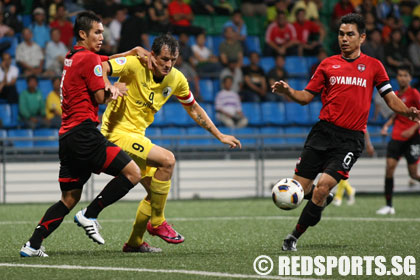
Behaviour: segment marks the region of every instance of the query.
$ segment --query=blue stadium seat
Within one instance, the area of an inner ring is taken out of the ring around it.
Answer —
[[[258,128],[248,127],[243,127],[245,128],[235,129],[234,131],[234,135],[239,137],[239,141],[240,140],[242,145],[255,145],[257,142],[257,138],[241,138],[241,135],[253,135],[258,136],[259,134],[259,130]]]
[[[39,147],[58,148],[58,130],[56,129],[50,129],[44,128],[46,129],[35,129],[33,133],[34,137],[50,137],[54,140],[35,140],[34,143],[34,147]]]
[[[248,56],[244,56],[243,59],[243,66],[248,66],[250,64],[250,60]]]
[[[151,35],[149,34],[148,38],[149,36],[149,42],[150,46],[152,46],[154,41],[157,36],[155,35]]]
[[[289,124],[310,124],[311,122],[310,123],[309,107],[307,106],[303,106],[297,103],[293,102],[288,102],[286,105],[286,120],[287,120]]]
[[[0,43],[7,42],[9,42],[11,44],[10,47],[5,50],[5,52],[9,53],[12,57],[15,57],[17,45],[18,45],[18,41],[17,37],[4,37],[0,38]]]
[[[13,126],[13,122],[11,106],[8,104],[0,104],[0,119],[4,128],[5,126],[6,128],[11,127]]]
[[[286,56],[285,61],[285,69],[290,76],[301,77],[307,77],[308,75],[308,67],[306,63],[306,61],[303,57],[295,56]]]
[[[305,89],[306,86],[308,81],[307,80],[306,78],[292,78],[287,80],[288,83],[292,88],[297,90],[301,90]]]
[[[224,38],[221,36],[217,36],[217,35],[215,36],[211,36],[212,38],[212,42],[213,46],[212,50],[214,55],[218,56],[219,54],[219,48],[220,44],[224,41]]]
[[[261,55],[261,50],[260,41],[258,36],[247,36],[245,40],[245,43],[248,53],[251,52],[256,52]]]
[[[300,137],[296,136],[292,137],[287,137],[286,139],[286,143],[293,144],[304,144],[304,142],[306,138],[307,131],[305,128],[299,127],[286,127],[284,130],[285,134],[287,135],[298,134],[302,134],[302,136]]]
[[[19,125],[19,109],[18,104],[10,104],[12,115],[13,128],[14,127]]]
[[[169,103],[165,105],[164,105],[161,110],[160,110],[154,115],[154,119],[153,124],[155,126],[162,126],[166,124],[164,116],[164,109]]]
[[[396,78],[391,78],[390,81],[390,83],[392,87],[393,91],[399,90],[399,86]]]
[[[261,114],[261,109],[259,103],[247,102],[246,103],[242,103],[242,109],[244,114],[248,119],[248,123],[251,125],[259,125],[263,124]]]
[[[38,84],[38,88],[41,92],[44,99],[46,99],[48,95],[53,89],[52,81],[49,79],[39,79]]]
[[[389,127],[388,132],[388,136],[384,136],[380,135],[382,127],[382,125],[369,125],[368,128],[369,135],[371,140],[371,142],[373,145],[378,144],[384,144],[388,141],[390,136],[389,136],[392,130],[392,128],[390,129]]]
[[[3,140],[1,140],[3,137],[3,139],[7,138],[7,131],[2,129],[0,129],[0,146],[3,144]],[[5,140],[4,141],[7,145],[7,141]]]
[[[274,145],[283,144],[287,142],[283,136],[284,132],[283,128],[277,127],[265,126],[267,127],[262,127],[260,133],[263,134],[274,134],[279,136],[277,137],[263,137],[264,145]]]
[[[221,83],[219,79],[213,79],[213,85],[214,95],[216,95],[221,89]]]
[[[26,89],[27,88],[27,84],[25,79],[23,78],[19,78],[18,80],[17,78],[16,86],[18,93],[20,93]]]
[[[273,57],[261,57],[260,60],[259,64],[263,69],[265,73],[268,73],[275,65],[275,61]]]
[[[167,128],[162,128],[162,136],[184,136],[186,135],[186,131],[185,128],[175,127],[165,127]],[[172,146],[176,144],[178,142],[174,139],[164,139],[166,140],[162,140],[162,145],[167,146]],[[179,142],[180,145],[186,145],[186,141],[185,139],[181,139]]]
[[[182,126],[186,126],[190,125],[194,123],[194,121],[188,114],[185,110],[180,103],[168,103],[164,105],[164,112],[165,120],[166,124],[171,125]]]
[[[32,15],[30,14],[22,14],[22,22],[24,27],[27,27],[31,25],[32,21]]]
[[[208,102],[214,102],[214,97],[215,99],[213,85],[213,81],[209,79],[200,79],[199,81],[200,93],[203,100],[203,101]]]
[[[33,136],[33,131],[30,129],[12,129],[8,130],[8,137],[11,138],[32,138]],[[33,141],[32,139],[28,140],[13,140],[11,141],[14,147],[23,148],[31,148],[34,146]]]
[[[196,136],[201,135],[212,136],[210,133],[203,128],[201,127],[189,127],[191,128],[187,128],[187,135]],[[210,139],[187,139],[186,141],[188,145],[197,145],[195,146],[204,145],[210,145],[213,143],[213,139],[209,138]]]
[[[303,58],[305,58],[307,67],[310,68],[315,64],[318,63],[319,60],[318,59],[316,56],[310,56],[306,57]]]
[[[145,136],[152,139],[150,140],[155,144],[161,146],[162,144],[162,140],[150,138],[153,137],[158,137],[162,135],[161,133],[161,129],[158,127],[149,127],[146,129]]]
[[[202,107],[206,112],[210,119],[214,122],[216,121],[215,118],[215,110],[213,104],[208,104],[208,103],[206,104],[201,104]]]
[[[306,106],[309,106],[309,122],[313,124],[317,122],[319,119],[319,114],[321,110],[322,106],[322,102],[320,101],[313,101]]]
[[[261,104],[262,122],[265,124],[269,124],[280,125],[287,124],[286,116],[285,111],[285,104],[282,102],[264,102]]]

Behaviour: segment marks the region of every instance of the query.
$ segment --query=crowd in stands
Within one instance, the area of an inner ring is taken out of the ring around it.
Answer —
[[[271,86],[276,80],[294,78],[287,70],[292,56],[298,69],[304,67],[304,75],[298,78],[306,80],[312,75],[320,61],[329,55],[339,52],[336,37],[339,18],[348,13],[356,12],[364,15],[367,25],[367,39],[362,48],[363,52],[382,61],[391,77],[395,76],[395,69],[402,64],[409,64],[414,68],[415,76],[420,74],[420,0],[327,0],[108,0],[100,1],[43,0],[11,1],[0,1],[0,48],[1,56],[0,79],[0,103],[18,104],[20,120],[23,127],[33,128],[46,127],[60,127],[59,86],[64,57],[75,42],[73,31],[73,22],[78,12],[86,9],[95,11],[102,18],[104,26],[104,40],[101,53],[107,55],[128,50],[139,45],[149,50],[157,34],[171,31],[180,41],[180,55],[176,65],[185,75],[197,99],[202,101],[200,80],[205,79],[219,80],[220,92],[215,92],[213,101],[205,100],[214,104],[218,119],[227,127],[245,127],[248,121],[241,111],[241,102],[288,102],[285,98],[271,94]],[[53,89],[46,99],[38,90],[38,81],[50,79]],[[26,79],[27,89],[18,93],[16,85],[18,79]],[[298,64],[303,59],[306,63]]]

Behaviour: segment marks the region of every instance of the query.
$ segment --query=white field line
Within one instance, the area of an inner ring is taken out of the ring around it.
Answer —
[[[294,277],[268,276],[251,275],[241,274],[235,274],[218,272],[204,271],[188,270],[166,269],[156,269],[138,268],[116,267],[105,267],[87,266],[65,265],[44,265],[28,264],[6,263],[0,263],[0,267],[17,267],[26,268],[57,269],[80,270],[87,270],[110,271],[140,272],[172,274],[176,273],[177,274],[194,275],[210,277],[226,278],[233,279],[233,278],[240,279],[270,279],[293,280],[320,280],[315,278],[298,278]]]
[[[204,221],[219,221],[223,220],[227,221],[234,220],[297,220],[299,217],[285,216],[223,216],[221,217],[180,217],[168,218],[169,221],[191,222]],[[326,220],[337,221],[335,220],[344,221],[367,222],[420,222],[420,218],[395,218],[385,217],[381,218],[373,217],[323,217],[322,220]],[[102,219],[104,220],[99,219],[100,223],[118,223],[133,222],[134,216],[133,219]],[[36,221],[0,221],[0,225],[30,224],[38,223]],[[74,221],[67,220],[63,223],[71,223]]]

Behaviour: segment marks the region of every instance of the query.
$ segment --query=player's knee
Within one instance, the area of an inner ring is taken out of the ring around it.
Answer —
[[[131,161],[124,169],[122,173],[133,185],[136,185],[141,179],[141,171],[137,164],[133,161]]]
[[[314,203],[318,205],[323,203],[329,194],[330,193],[330,189],[328,186],[320,184],[318,184],[314,189],[312,199],[314,202]]]
[[[176,161],[175,157],[173,153],[169,151],[167,151],[164,156],[164,159],[163,159],[161,168],[165,169],[171,172],[174,168]]]

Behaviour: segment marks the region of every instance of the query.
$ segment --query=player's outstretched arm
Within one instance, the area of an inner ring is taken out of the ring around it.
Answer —
[[[139,46],[138,46],[128,51],[110,56],[109,59],[113,59],[119,57],[133,56],[137,56],[142,64],[150,70],[153,70],[153,68],[156,64],[156,60],[154,56],[152,56],[150,52],[143,48]]]
[[[285,81],[280,80],[280,81],[274,83],[271,88],[272,88],[272,92],[276,94],[281,96],[282,94],[287,96],[291,98],[294,101],[302,105],[305,105],[311,102],[314,97],[314,95],[309,92],[305,90],[298,91],[289,86]]]
[[[233,136],[224,134],[219,131],[212,121],[208,116],[204,109],[196,102],[190,106],[183,106],[186,111],[195,122],[215,136],[219,141],[230,146],[230,148],[234,148],[238,147],[241,148],[241,144],[239,140]]]
[[[385,95],[384,98],[389,108],[391,108],[394,112],[402,115],[414,121],[419,121],[420,119],[420,112],[417,108],[413,107],[408,108],[401,99],[397,97],[393,91]]]

